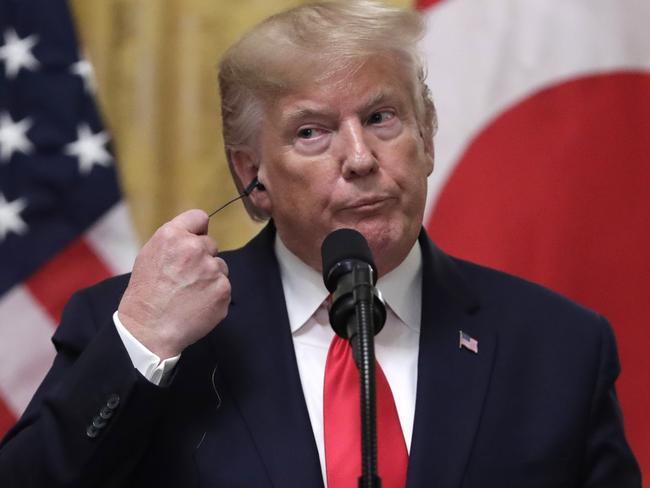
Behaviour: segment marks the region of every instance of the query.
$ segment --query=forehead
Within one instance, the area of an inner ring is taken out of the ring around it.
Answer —
[[[365,61],[355,68],[347,71],[340,70],[331,75],[302,82],[299,86],[293,87],[268,103],[266,112],[277,121],[288,121],[313,116],[336,117],[348,112],[356,112],[383,104],[399,105],[402,110],[412,109],[412,87],[400,66],[393,59],[385,57],[376,57]]]

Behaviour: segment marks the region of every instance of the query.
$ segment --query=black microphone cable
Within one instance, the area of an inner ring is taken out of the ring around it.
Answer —
[[[263,191],[266,189],[256,176],[243,191],[243,192],[220,207],[218,208],[208,215],[208,218],[210,218],[231,204],[238,200],[248,196],[256,189]]]

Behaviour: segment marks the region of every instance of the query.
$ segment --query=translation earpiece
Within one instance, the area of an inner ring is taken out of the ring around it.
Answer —
[[[255,177],[243,190],[241,194],[234,198],[229,201],[208,215],[209,219],[214,215],[219,212],[232,203],[244,197],[249,196],[256,188],[260,191],[265,191],[265,186]]]
[[[265,189],[264,185],[260,182],[259,181],[257,177],[255,177],[243,191],[243,195],[248,196],[253,190],[257,189],[260,191],[265,191]]]

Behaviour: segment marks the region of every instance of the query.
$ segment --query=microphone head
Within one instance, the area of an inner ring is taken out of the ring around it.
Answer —
[[[340,274],[347,272],[350,269],[340,265],[345,262],[361,261],[369,265],[373,271],[373,285],[377,281],[377,270],[367,241],[363,235],[356,230],[344,228],[333,231],[324,240],[321,248],[323,277],[325,285],[330,292],[334,292]]]

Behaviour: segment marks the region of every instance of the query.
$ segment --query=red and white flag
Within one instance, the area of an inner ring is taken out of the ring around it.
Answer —
[[[459,349],[464,348],[477,354],[478,354],[478,341],[466,333],[459,329]]]
[[[426,225],[431,237],[451,254],[516,274],[549,286],[606,315],[615,327],[623,370],[617,385],[624,411],[627,435],[649,483],[650,463],[650,356],[645,351],[650,340],[650,84],[650,2],[643,0],[494,0],[487,2],[467,0],[420,1],[419,7],[425,12],[428,30],[422,46],[429,66],[429,82],[438,109],[440,130],[436,140],[436,167],[431,180]]]

